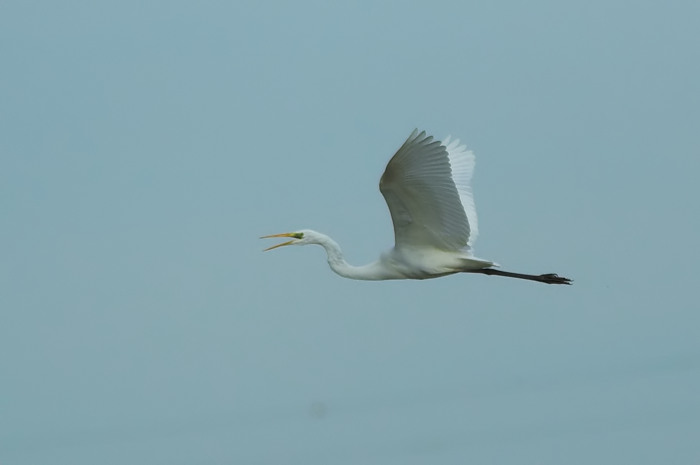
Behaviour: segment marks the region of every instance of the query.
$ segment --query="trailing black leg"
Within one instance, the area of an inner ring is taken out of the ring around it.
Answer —
[[[484,268],[486,269],[465,271],[471,273],[478,273],[488,275],[502,276],[520,279],[530,280],[550,284],[565,284],[570,285],[573,281],[565,277],[561,277],[553,273],[537,275],[533,275],[509,272],[490,268]]]

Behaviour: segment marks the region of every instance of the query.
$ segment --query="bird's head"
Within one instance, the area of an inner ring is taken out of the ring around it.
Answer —
[[[291,240],[266,248],[264,251],[272,250],[279,247],[291,245],[306,245],[319,243],[318,236],[320,234],[310,230],[299,230],[301,231],[263,236],[260,238],[291,238]]]

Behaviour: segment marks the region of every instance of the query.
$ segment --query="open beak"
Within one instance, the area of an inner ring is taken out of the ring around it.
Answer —
[[[295,237],[293,233],[283,233],[281,234],[276,234],[272,235],[262,236],[259,238],[267,238],[288,237]],[[295,241],[293,240],[289,240],[291,241],[284,242],[267,248],[262,251],[267,251],[280,247],[290,245]]]

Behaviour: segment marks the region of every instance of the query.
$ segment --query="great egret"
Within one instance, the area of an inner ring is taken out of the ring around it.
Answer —
[[[442,143],[416,128],[388,163],[379,185],[390,211],[395,232],[395,246],[374,262],[363,266],[354,266],[347,263],[338,244],[327,235],[308,229],[288,233],[269,235],[262,238],[292,238],[264,250],[271,250],[282,246],[318,244],[326,250],[330,267],[335,273],[347,278],[362,280],[419,279],[434,278],[461,272],[503,276],[536,281],[549,284],[571,284],[571,280],[553,273],[538,275],[514,273],[495,269],[496,263],[474,257],[471,252],[478,233],[476,211],[470,184],[475,162],[474,154],[456,140],[450,141],[448,136]]]

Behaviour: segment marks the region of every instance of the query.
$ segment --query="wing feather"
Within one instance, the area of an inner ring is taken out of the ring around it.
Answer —
[[[470,183],[474,167],[474,155],[456,140],[450,143],[448,138],[443,143],[415,129],[389,162],[380,181],[380,189],[388,205],[394,226],[396,247],[426,248],[431,247],[443,250],[470,250],[477,235],[477,218]]]

